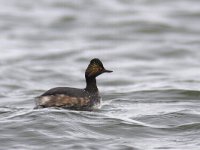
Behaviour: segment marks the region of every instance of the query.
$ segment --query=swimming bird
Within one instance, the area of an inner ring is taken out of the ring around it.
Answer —
[[[59,87],[53,88],[47,91],[41,95],[37,97],[36,98],[35,103],[36,101],[36,106],[35,108],[58,107],[59,107],[76,110],[91,110],[95,109],[99,106],[100,106],[101,101],[101,97],[98,90],[96,82],[96,77],[102,74],[103,73],[109,73],[113,72],[113,71],[105,69],[102,63],[98,58],[93,58],[90,62],[85,72],[86,86],[84,89],[73,88],[69,87]]]

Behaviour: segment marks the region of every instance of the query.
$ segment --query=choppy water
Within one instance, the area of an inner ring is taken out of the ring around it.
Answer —
[[[25,0],[0,0],[0,89],[0,150],[7,150],[17,149],[22,150],[37,150],[41,149],[58,150],[70,149],[79,150],[87,149],[98,150],[102,149],[117,150],[162,150],[166,149],[175,150],[200,150],[200,38],[200,0],[194,0],[110,0],[106,1],[94,0],[76,0],[72,1],[54,0],[29,1]],[[75,111],[60,109],[49,109],[33,110],[34,104],[34,98],[50,88],[58,86],[72,86],[81,88],[85,86],[84,71],[92,57],[99,57],[107,68],[115,71],[111,74],[106,74],[99,77],[98,82],[99,88],[103,97],[103,104],[100,110],[89,112]]]

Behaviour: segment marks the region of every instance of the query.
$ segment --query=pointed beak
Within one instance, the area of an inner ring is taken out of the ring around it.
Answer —
[[[103,73],[109,73],[113,72],[113,71],[105,69],[104,68]]]

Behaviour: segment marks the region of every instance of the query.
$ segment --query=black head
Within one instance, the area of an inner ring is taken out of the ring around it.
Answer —
[[[113,72],[114,71],[107,70],[105,69],[102,63],[98,58],[95,58],[91,60],[90,63],[87,68],[85,74],[86,77],[96,77],[101,74],[104,73],[108,72],[107,73]]]

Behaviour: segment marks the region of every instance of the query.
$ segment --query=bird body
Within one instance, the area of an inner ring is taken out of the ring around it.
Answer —
[[[57,107],[61,107],[69,109],[78,110],[92,110],[96,108],[100,105],[101,101],[101,99],[96,83],[96,77],[101,74],[107,72],[113,72],[104,68],[102,63],[99,59],[95,58],[96,59],[92,59],[90,63],[85,72],[86,84],[86,88],[84,89],[80,89],[68,87],[59,87],[53,88],[47,91],[41,95],[37,97],[36,98],[36,108]]]

